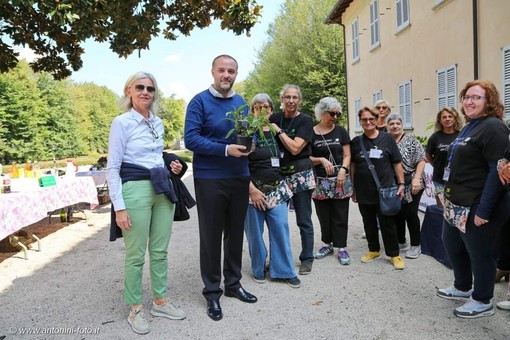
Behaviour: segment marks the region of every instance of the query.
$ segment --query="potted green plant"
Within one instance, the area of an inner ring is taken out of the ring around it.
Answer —
[[[265,139],[263,127],[266,126],[274,133],[274,129],[269,121],[266,117],[266,110],[264,107],[259,115],[255,115],[251,113],[244,114],[244,110],[248,104],[245,104],[236,109],[233,110],[226,113],[226,119],[234,123],[234,127],[227,133],[226,138],[230,137],[234,132],[236,135],[236,144],[242,145],[246,146],[246,150],[251,150],[253,139],[257,134],[261,139]]]

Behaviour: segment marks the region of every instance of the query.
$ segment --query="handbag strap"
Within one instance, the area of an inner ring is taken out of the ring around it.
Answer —
[[[361,148],[364,154],[365,162],[366,160],[369,169],[372,175],[377,187],[377,189],[381,189],[381,185],[377,175],[375,171],[375,168],[369,158],[369,155],[364,145],[364,136],[362,133],[360,136],[360,142]]]
[[[317,126],[317,129],[323,140],[325,145],[326,146],[328,150],[330,155],[329,156],[329,161],[334,165],[335,169],[338,167],[328,143],[327,142],[324,137],[321,131],[320,131]]]

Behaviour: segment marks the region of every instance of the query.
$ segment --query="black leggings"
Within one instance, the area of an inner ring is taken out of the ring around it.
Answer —
[[[411,246],[419,246],[421,233],[420,228],[420,220],[418,214],[419,203],[424,190],[422,190],[415,195],[412,195],[413,202],[407,203],[403,203],[401,211],[398,215],[395,216],[395,221],[397,228],[398,242],[402,244],[406,242],[406,231],[405,227],[407,221],[407,224],[409,231]]]

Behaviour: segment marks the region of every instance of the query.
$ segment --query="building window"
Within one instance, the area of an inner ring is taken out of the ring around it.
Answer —
[[[411,92],[412,90],[411,85],[411,81],[399,84],[398,90],[399,96],[399,112],[402,117],[403,121],[404,128],[410,128],[412,127],[411,123],[412,119],[412,97]]]
[[[397,32],[403,29],[408,26],[409,26],[410,22],[409,15],[410,11],[409,10],[409,0],[396,0],[397,20]]]
[[[371,48],[374,48],[380,45],[379,22],[379,2],[378,0],[374,0],[370,5],[370,18],[371,40]]]
[[[382,99],[382,91],[377,91],[379,92],[374,92],[372,95],[372,105],[375,105],[376,102]]]
[[[353,62],[354,62],[358,61],[360,57],[359,54],[359,19],[357,19],[351,24],[352,34],[352,52]]]
[[[505,109],[505,119],[510,121],[510,46],[503,47],[503,68],[502,66],[503,72],[503,97]]]
[[[355,131],[359,131],[361,130],[361,126],[359,121],[358,114],[359,111],[362,107],[362,103],[361,98],[354,100],[354,106],[355,124]]]
[[[455,108],[457,104],[457,71],[455,65],[437,71],[437,85],[438,111],[446,107],[451,107]]]

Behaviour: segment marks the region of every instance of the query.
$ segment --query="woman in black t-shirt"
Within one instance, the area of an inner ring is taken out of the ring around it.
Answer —
[[[379,193],[375,182],[364,157],[369,157],[374,167],[382,187],[389,187],[395,184],[395,179],[399,185],[398,194],[402,199],[404,192],[404,177],[400,153],[396,143],[388,133],[377,130],[376,125],[377,113],[369,107],[364,107],[358,113],[359,120],[364,131],[363,135],[353,138],[351,145],[351,177],[353,181],[354,189],[353,201],[357,202],[362,217],[369,250],[361,259],[364,264],[380,257],[380,248],[378,228],[378,221],[380,227],[386,255],[390,258],[395,269],[404,269],[405,265],[403,260],[399,255],[399,249],[395,222],[393,217],[382,215],[379,206]],[[362,137],[368,154],[364,153],[361,147]]]
[[[312,163],[309,157],[311,153],[311,143],[313,132],[313,121],[310,116],[299,111],[299,107],[302,97],[299,86],[286,84],[283,88],[281,95],[281,102],[285,111],[271,115],[270,119],[276,131],[277,140],[280,148],[280,168],[294,194],[292,198],[296,216],[296,221],[300,231],[302,250],[299,256],[301,263],[299,275],[308,275],[311,271],[314,258],[313,254],[314,236],[312,217],[312,205],[311,200],[312,192],[315,187],[315,181]]]
[[[341,105],[335,98],[327,97],[321,99],[315,108],[315,115],[320,122],[314,128],[314,134],[312,140],[312,154],[311,158],[318,181],[315,193],[320,193],[320,183],[319,178],[323,178],[327,187],[331,187],[327,178],[336,178],[336,184],[335,189],[343,186],[349,175],[349,169],[351,160],[350,149],[350,137],[345,129],[335,123],[341,114]],[[325,195],[317,196],[313,199],[321,228],[321,239],[325,245],[314,255],[317,260],[333,253],[333,247],[338,248],[338,259],[342,265],[350,265],[350,256],[346,250],[348,229],[349,198],[329,198],[338,196],[334,194],[340,190],[330,191]]]
[[[444,189],[444,179],[443,181],[444,169],[447,164],[447,154],[449,145],[453,142],[458,135],[463,125],[462,119],[458,112],[453,108],[449,108],[445,107],[437,113],[434,127],[435,131],[429,138],[426,149],[426,158],[427,162],[431,163],[433,167],[433,174],[432,178],[435,190],[436,201],[438,205],[442,206],[442,197]]]
[[[484,80],[477,80],[467,83],[461,93],[462,111],[469,122],[449,148],[448,164],[445,170],[444,215],[442,239],[447,253],[451,261],[455,278],[453,287],[438,289],[437,295],[444,298],[468,302],[454,310],[454,315],[464,318],[475,318],[495,314],[491,301],[494,291],[494,280],[496,273],[496,262],[494,252],[500,228],[510,216],[510,199],[507,191],[499,180],[496,165],[499,159],[503,157],[508,141],[509,130],[502,120],[504,110],[497,90],[492,82]]]
[[[250,199],[244,226],[248,243],[254,281],[263,284],[266,280],[266,265],[269,264],[269,275],[272,279],[283,280],[293,288],[299,288],[301,284],[295,273],[294,264],[290,241],[287,202],[292,194],[280,172],[279,151],[274,133],[270,131],[269,126],[264,126],[264,137],[257,135],[255,150],[249,155],[250,183],[249,193]],[[266,113],[268,117],[272,112],[273,103],[268,94],[260,93],[253,98],[251,105],[251,114],[258,115]],[[269,236],[270,251],[268,252],[263,236],[264,230],[264,222],[266,222]],[[266,262],[269,254],[269,263]]]

